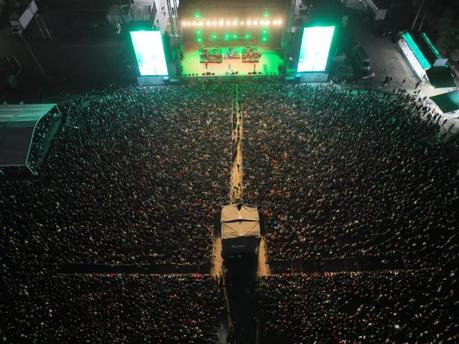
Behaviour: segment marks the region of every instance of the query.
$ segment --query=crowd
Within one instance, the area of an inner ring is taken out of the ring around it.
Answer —
[[[266,344],[277,343],[319,343],[323,344],[396,343],[458,343],[457,306],[457,270],[418,269],[414,270],[349,273],[341,273],[278,275],[259,280],[258,296],[260,343]]]
[[[35,180],[0,180],[0,330],[0,339],[7,343],[215,343],[223,309],[222,296],[217,282],[201,275],[62,274],[64,264],[208,264],[212,248],[213,218],[228,201],[232,146],[232,130],[236,125],[234,108],[235,85],[210,85],[114,89],[89,93],[59,105],[66,120]],[[357,273],[280,275],[261,280],[258,287],[260,339],[264,343],[373,343],[378,342],[439,343],[454,342],[457,330],[452,319],[457,271],[452,267],[457,260],[457,222],[459,139],[451,134],[451,128],[420,99],[400,90],[384,93],[371,90],[358,91],[335,85],[292,85],[275,83],[239,84],[243,118],[243,201],[257,205],[266,220],[268,254],[271,260],[299,260],[348,257],[401,256],[409,270]],[[42,147],[45,128],[39,127],[36,144]]]
[[[124,275],[120,274],[102,275],[82,274],[84,275],[22,276],[19,281],[9,280],[13,285],[6,310],[2,315],[2,322],[7,318],[7,326],[0,329],[0,343],[9,343],[40,344],[45,343],[152,343],[163,344],[176,343],[213,344],[217,342],[218,333],[224,314],[224,305],[221,289],[216,281],[211,278],[198,275]]]
[[[231,87],[169,87],[116,89],[98,93],[90,93],[60,105],[60,110],[67,118],[41,170],[40,179],[1,181],[0,189],[1,229],[0,249],[8,261],[2,268],[33,270],[70,263],[124,264],[147,263],[197,264],[209,262],[212,246],[211,236],[213,231],[212,214],[219,211],[221,205],[227,202],[229,171],[231,155]]]
[[[258,205],[266,218],[267,237],[270,260],[296,260],[330,258],[353,256],[400,256],[405,259],[408,266],[424,267],[453,263],[457,258],[457,221],[459,143],[458,136],[451,136],[451,127],[421,100],[400,89],[385,93],[375,90],[358,91],[339,85],[269,85],[246,85],[243,89],[244,141],[244,201]]]

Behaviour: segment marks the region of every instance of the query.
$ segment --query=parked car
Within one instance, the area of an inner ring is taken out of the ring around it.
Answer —
[[[371,66],[369,57],[364,48],[359,44],[358,45],[354,44],[352,48],[352,56],[356,64],[358,70],[363,73],[369,74],[371,71]]]

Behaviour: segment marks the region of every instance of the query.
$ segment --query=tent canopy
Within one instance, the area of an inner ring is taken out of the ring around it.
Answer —
[[[0,166],[22,166],[26,165],[36,126],[39,121],[57,105],[55,104],[31,104],[29,105],[0,105]]]
[[[260,223],[258,209],[255,207],[231,205],[222,206],[221,217],[221,223],[222,239],[231,239],[245,237],[253,237],[257,238],[260,237]]]
[[[443,113],[447,113],[459,110],[459,90],[455,90],[450,92],[445,93],[435,96],[431,97],[431,99],[440,109]]]
[[[243,237],[260,237],[260,223],[253,221],[234,221],[236,222],[222,223],[222,239],[227,239]]]
[[[449,88],[456,87],[456,82],[455,84],[454,78],[451,71],[450,71],[449,67],[445,66],[434,66],[426,71],[426,73],[432,86],[435,88]]]
[[[256,207],[251,207],[244,205],[240,206],[234,205],[227,205],[222,207],[221,216],[221,223],[241,220],[250,221],[259,221],[258,211]]]

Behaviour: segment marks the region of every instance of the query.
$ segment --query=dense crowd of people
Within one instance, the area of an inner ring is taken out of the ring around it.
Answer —
[[[457,270],[418,269],[413,270],[349,273],[341,273],[277,275],[259,281],[258,296],[260,343],[266,344],[277,343],[330,343],[334,344],[359,343],[457,343],[458,326],[455,311],[457,304]]]
[[[8,319],[8,324],[0,332],[0,343],[25,343],[29,344],[54,343],[156,343],[160,344],[179,343],[210,344],[216,343],[224,313],[224,303],[221,289],[216,281],[209,277],[198,275],[129,275],[117,274],[103,275],[81,274],[83,275],[27,276],[20,276],[19,281],[8,280],[13,286],[2,319]]]
[[[85,95],[59,107],[67,119],[42,169],[40,179],[28,181],[1,181],[0,208],[8,211],[0,222],[1,232],[0,248],[13,267],[28,265],[47,266],[65,263],[164,263],[189,264],[208,263],[211,254],[213,226],[211,214],[219,211],[221,205],[227,202],[229,171],[231,155],[231,89],[217,87],[212,88],[190,87],[129,88]]]
[[[354,90],[346,87],[327,84],[315,86],[309,85],[283,86],[273,84],[262,87],[251,85],[242,88],[244,117],[244,201],[258,205],[265,215],[270,259],[289,260],[332,258],[348,256],[403,256],[409,266],[427,266],[452,263],[457,259],[457,202],[459,197],[457,180],[459,153],[458,135],[451,137],[450,127],[420,99],[400,90],[385,93],[375,90]],[[439,130],[444,123],[447,127]]]
[[[191,265],[208,263],[212,252],[213,218],[228,201],[231,162],[238,142],[233,136],[240,123],[235,122],[235,96],[240,95],[243,119],[243,201],[257,206],[264,216],[269,259],[290,261],[329,258],[398,256],[404,261],[408,270],[357,273],[276,275],[258,282],[258,320],[261,343],[362,343],[395,342],[453,343],[457,332],[452,316],[457,297],[454,289],[457,279],[457,222],[459,139],[451,134],[451,128],[420,99],[400,90],[391,93],[329,85],[295,85],[272,82],[208,85],[115,89],[83,95],[59,105],[66,119],[36,179],[0,181],[0,325],[0,342],[18,343],[215,343],[223,311],[223,298],[218,281],[203,275],[65,274],[62,267],[68,264],[132,265],[153,264]],[[37,130],[36,147],[42,147],[51,122],[45,121]],[[32,148],[34,160],[40,150]]]

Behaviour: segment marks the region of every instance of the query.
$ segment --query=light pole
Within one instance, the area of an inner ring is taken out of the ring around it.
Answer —
[[[425,0],[422,0],[422,2],[419,8],[415,17],[411,26],[411,30],[413,30],[417,21],[422,10],[425,3]]]

